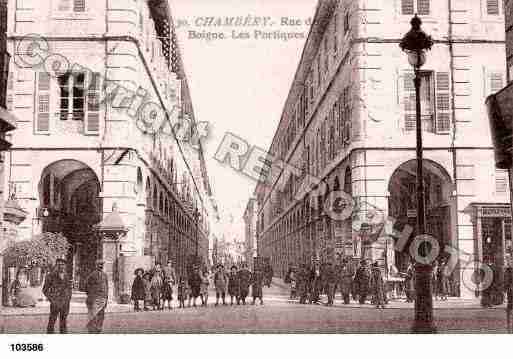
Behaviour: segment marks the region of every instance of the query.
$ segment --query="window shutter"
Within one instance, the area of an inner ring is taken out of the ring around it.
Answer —
[[[92,77],[89,88],[87,90],[86,105],[86,109],[84,127],[84,133],[92,135],[99,134],[100,130],[100,73],[93,73],[89,75],[93,76]]]
[[[76,12],[85,12],[85,0],[74,0],[73,7],[73,11]]]
[[[414,80],[414,74],[411,72],[405,72],[403,75],[403,93],[404,115],[404,127],[405,131],[414,131],[416,127],[415,100],[415,88],[413,80]]]
[[[430,0],[417,0],[417,11],[418,15],[429,15],[430,11]]]
[[[487,0],[486,4],[487,8],[487,14],[490,15],[499,15],[499,0]]]
[[[497,169],[495,171],[495,185],[496,189],[495,190],[496,194],[504,194],[509,192],[508,187],[508,174],[507,170],[503,170]]]
[[[490,73],[489,74],[489,84],[490,93],[495,93],[499,91],[504,87],[503,74],[500,72],[492,72]]]
[[[35,129],[35,133],[41,134],[45,134],[49,133],[50,129],[50,75],[46,72],[38,72],[37,87],[38,91],[37,96],[37,109]]]
[[[445,133],[449,133],[450,129],[450,92],[449,94],[450,88],[449,72],[437,72],[436,77],[436,132],[441,134]]]
[[[414,13],[414,0],[401,0],[402,14],[405,15],[413,15]]]

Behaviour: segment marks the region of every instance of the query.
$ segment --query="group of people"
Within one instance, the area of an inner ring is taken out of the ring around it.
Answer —
[[[179,308],[183,308],[192,306],[196,308],[198,297],[201,302],[201,306],[208,306],[209,290],[212,283],[216,294],[215,306],[221,305],[227,305],[226,298],[230,296],[230,304],[245,305],[251,289],[252,305],[258,298],[263,305],[263,287],[265,279],[264,271],[257,269],[252,273],[244,262],[239,269],[236,265],[231,266],[230,271],[226,271],[224,265],[220,264],[213,268],[213,273],[209,272],[207,268],[194,267],[187,277],[183,276],[178,277],[170,261],[163,269],[158,262],[152,270],[146,271],[141,268],[135,270],[135,277],[132,284],[131,298],[135,311],[146,310],[154,310],[173,309],[173,303],[175,290]]]
[[[309,265],[304,263],[297,268],[291,266],[285,278],[285,282],[290,284],[290,299],[299,298],[300,304],[320,304],[320,295],[325,294],[327,298],[326,306],[332,306],[337,290],[339,290],[344,304],[349,304],[352,298],[360,304],[365,304],[368,300],[378,308],[384,308],[388,301],[387,294],[387,288],[380,265],[375,261],[371,266],[367,260],[361,260],[357,267],[349,259],[344,259],[338,264],[334,265],[330,262],[322,264],[316,263]],[[435,299],[447,300],[450,290],[450,276],[446,262],[442,261],[440,265],[435,264],[433,268],[432,286]],[[415,269],[411,263],[404,275],[404,290],[407,302],[413,302],[415,295]]]
[[[46,276],[43,288],[43,293],[50,302],[50,311],[47,329],[48,334],[54,333],[55,322],[59,319],[59,325],[60,333],[67,333],[67,317],[69,313],[72,294],[72,279],[66,268],[66,260],[57,258],[55,268]],[[86,283],[86,304],[88,311],[88,315],[87,328],[89,333],[101,333],[105,314],[105,310],[107,306],[109,289],[107,276],[103,269],[104,261],[98,260],[94,271],[88,277]]]
[[[451,292],[450,271],[446,260],[441,260],[440,263],[436,260],[433,264],[431,282],[433,297],[438,300],[446,301]],[[404,276],[404,290],[407,302],[413,302],[415,298],[415,270],[412,262],[410,262]]]
[[[386,300],[385,287],[381,271],[377,262],[369,266],[366,260],[362,260],[359,267],[355,268],[349,260],[345,259],[339,264],[334,265],[330,262],[322,264],[315,263],[311,266],[304,263],[298,268],[291,267],[286,275],[285,282],[290,283],[292,300],[298,297],[301,304],[320,304],[320,296],[325,293],[327,297],[327,306],[333,306],[336,290],[340,291],[344,303],[349,305],[351,296],[362,304],[364,304],[369,296],[372,297],[372,303],[379,308],[384,308]]]

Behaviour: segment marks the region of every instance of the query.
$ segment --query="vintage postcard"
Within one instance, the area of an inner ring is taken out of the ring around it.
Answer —
[[[49,0],[0,0],[0,239],[1,309],[0,334],[23,334],[388,334],[513,333],[513,253],[511,192],[513,97],[513,1],[501,0]],[[45,351],[45,341],[7,340],[9,353]]]

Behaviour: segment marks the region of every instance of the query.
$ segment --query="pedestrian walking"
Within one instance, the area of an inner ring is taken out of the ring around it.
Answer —
[[[334,302],[335,291],[337,283],[337,277],[332,263],[328,261],[323,272],[323,276],[324,286],[327,297],[327,306],[333,306]]]
[[[42,292],[50,302],[50,311],[47,328],[47,334],[53,334],[56,321],[59,317],[59,329],[61,334],[67,334],[67,317],[69,313],[71,297],[72,295],[72,281],[66,270],[66,261],[63,259],[57,259],[55,269],[46,277]]]
[[[189,300],[189,306],[190,306],[191,297],[193,302],[193,306],[196,307],[196,301],[197,299],[200,295],[201,284],[202,280],[199,267],[196,266],[193,270],[193,271],[188,281],[190,291]]]
[[[447,301],[448,297],[450,293],[450,276],[447,261],[443,261],[439,267],[438,271],[439,291],[440,296],[441,300],[446,301]]]
[[[218,264],[216,272],[214,276],[214,281],[216,292],[216,301],[215,306],[219,306],[219,300],[221,297],[222,301],[222,305],[226,305],[226,291],[228,283],[228,277],[222,264]]]
[[[162,310],[161,296],[162,298],[162,288],[164,283],[162,271],[159,264],[155,269],[151,278],[151,295],[153,310]]]
[[[204,268],[202,272],[201,278],[200,293],[201,298],[202,302],[202,306],[208,306],[208,290],[210,283],[209,273],[207,269],[208,268]]]
[[[379,267],[378,262],[374,262],[372,266],[371,273],[370,290],[373,297],[373,302],[376,306],[376,308],[380,308],[385,309],[385,292],[384,283],[381,271]]]
[[[256,268],[252,274],[251,279],[251,288],[253,301],[252,299],[252,305],[256,305],[255,304],[257,297],[260,301],[260,304],[263,305],[263,287],[264,277],[263,273],[260,269]]]
[[[432,288],[432,292],[435,300],[438,300],[439,292],[439,287],[438,283],[439,283],[438,277],[439,269],[438,261],[436,259],[433,264],[432,271],[432,278],[431,282]]]
[[[351,290],[352,288],[354,275],[353,268],[346,258],[342,261],[342,265],[339,282],[339,287],[341,294],[343,302],[346,305],[350,303]]]
[[[406,271],[405,279],[404,283],[406,298],[406,302],[411,302],[414,300],[415,294],[415,272],[412,261],[410,262]],[[443,299],[443,294],[441,294],[442,296],[442,301]]]
[[[144,294],[144,311],[148,311],[152,303],[151,290],[151,275],[149,272],[145,272],[143,276]]]
[[[302,263],[298,272],[297,281],[299,301],[300,304],[306,304],[308,296],[308,286],[309,278],[310,274],[306,264]]]
[[[265,274],[265,285],[270,288],[272,282],[273,274],[273,269],[270,263],[267,263],[264,270]]]
[[[86,283],[86,290],[87,296],[86,303],[88,310],[88,319],[87,328],[89,333],[98,334],[102,332],[103,325],[108,299],[108,291],[109,291],[107,275],[103,271],[104,262],[99,259],[96,263],[96,269],[88,276]]]
[[[251,273],[247,268],[247,267],[246,263],[242,263],[241,268],[238,273],[239,289],[239,293],[240,297],[239,298],[243,305],[247,304],[246,303],[246,299],[249,294],[249,287],[251,283]]]
[[[144,269],[140,268],[135,270],[135,276],[134,280],[132,284],[131,295],[131,299],[134,303],[134,311],[140,311],[139,301],[145,301],[145,288],[144,281],[142,277],[144,273]]]
[[[320,294],[322,290],[322,281],[321,276],[320,267],[318,263],[315,263],[311,271],[310,276],[310,284],[311,288],[310,295],[310,304],[319,304],[320,298]]]
[[[234,299],[237,304],[239,304],[239,283],[237,271],[237,267],[236,265],[232,265],[231,269],[230,267],[230,272],[228,276],[228,294],[230,297],[230,305],[234,305]]]
[[[172,311],[173,290],[172,283],[173,285],[172,279],[169,277],[165,277],[162,288],[161,292],[162,298],[162,309],[165,309],[166,303],[167,302],[168,309]]]
[[[355,280],[357,288],[359,303],[364,305],[369,291],[370,280],[371,274],[367,264],[367,260],[363,260],[360,262],[360,266],[357,270],[355,276]]]
[[[294,269],[293,269],[290,274],[290,298],[291,300],[296,299],[297,295],[297,271]]]
[[[179,308],[185,308],[185,302],[188,298],[188,292],[187,283],[185,279],[186,278],[180,277],[179,280],[177,290],[177,297],[179,304]]]

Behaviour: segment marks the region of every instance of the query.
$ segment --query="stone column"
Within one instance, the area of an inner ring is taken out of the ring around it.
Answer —
[[[118,271],[117,266],[118,262],[119,250],[118,246],[119,241],[117,235],[107,234],[103,233],[101,239],[102,255],[102,259],[104,262],[104,271],[107,275],[109,286],[109,294],[108,292],[109,301],[117,301],[118,299],[117,281]]]

